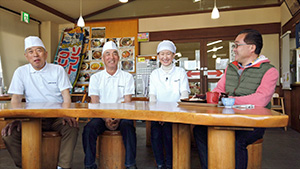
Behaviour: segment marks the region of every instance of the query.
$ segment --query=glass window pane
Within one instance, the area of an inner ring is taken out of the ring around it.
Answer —
[[[182,67],[186,70],[199,70],[200,68],[200,43],[198,42],[190,42],[186,43],[177,43],[175,44],[177,48],[177,54],[175,58],[176,62],[176,65]]]
[[[224,70],[227,66],[230,61],[233,61],[234,58],[230,57],[230,55],[234,55],[230,50],[231,46],[232,46],[231,41],[227,41],[218,40],[214,41],[209,41],[207,44],[207,52],[208,70]]]

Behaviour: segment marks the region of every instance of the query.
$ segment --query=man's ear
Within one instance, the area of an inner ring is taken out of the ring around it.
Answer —
[[[256,45],[251,45],[251,49],[250,47],[251,51],[251,52],[255,53],[256,47]]]
[[[24,55],[27,61],[29,62],[27,55],[27,53],[24,53]]]

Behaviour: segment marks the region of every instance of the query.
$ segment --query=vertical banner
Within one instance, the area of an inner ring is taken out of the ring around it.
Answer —
[[[54,64],[58,64],[64,67],[64,68],[68,75],[73,86],[73,88],[77,80],[82,60],[81,55],[82,51],[84,34],[83,33],[83,29],[79,27],[69,30],[65,30],[62,35],[61,41],[58,47],[58,49],[54,60]]]

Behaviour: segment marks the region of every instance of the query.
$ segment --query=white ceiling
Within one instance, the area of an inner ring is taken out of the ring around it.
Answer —
[[[213,7],[213,0],[202,0],[199,2],[194,3],[193,0],[132,0],[128,3],[122,4],[117,0],[82,0],[82,13],[86,21],[93,20],[117,19],[124,18],[141,17],[187,13],[193,13],[205,11],[209,12]],[[0,0],[0,10],[8,11],[4,8],[20,13],[22,11],[29,13],[31,18],[41,21],[51,21],[58,24],[61,24],[73,22],[75,23],[80,14],[80,0]],[[220,10],[244,7],[252,7],[262,5],[270,5],[279,3],[283,0],[217,0],[217,6]],[[95,12],[98,14],[91,16],[86,16]],[[100,11],[106,8],[110,10]],[[113,6],[117,4],[117,8]]]

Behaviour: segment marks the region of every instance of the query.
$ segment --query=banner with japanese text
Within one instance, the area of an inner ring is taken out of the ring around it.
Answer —
[[[82,28],[78,27],[73,28],[75,29],[66,29],[62,34],[61,40],[54,60],[54,64],[58,64],[64,67],[64,68],[68,75],[73,86],[74,86],[77,80],[82,60],[81,56],[82,52],[83,44],[84,33]]]

